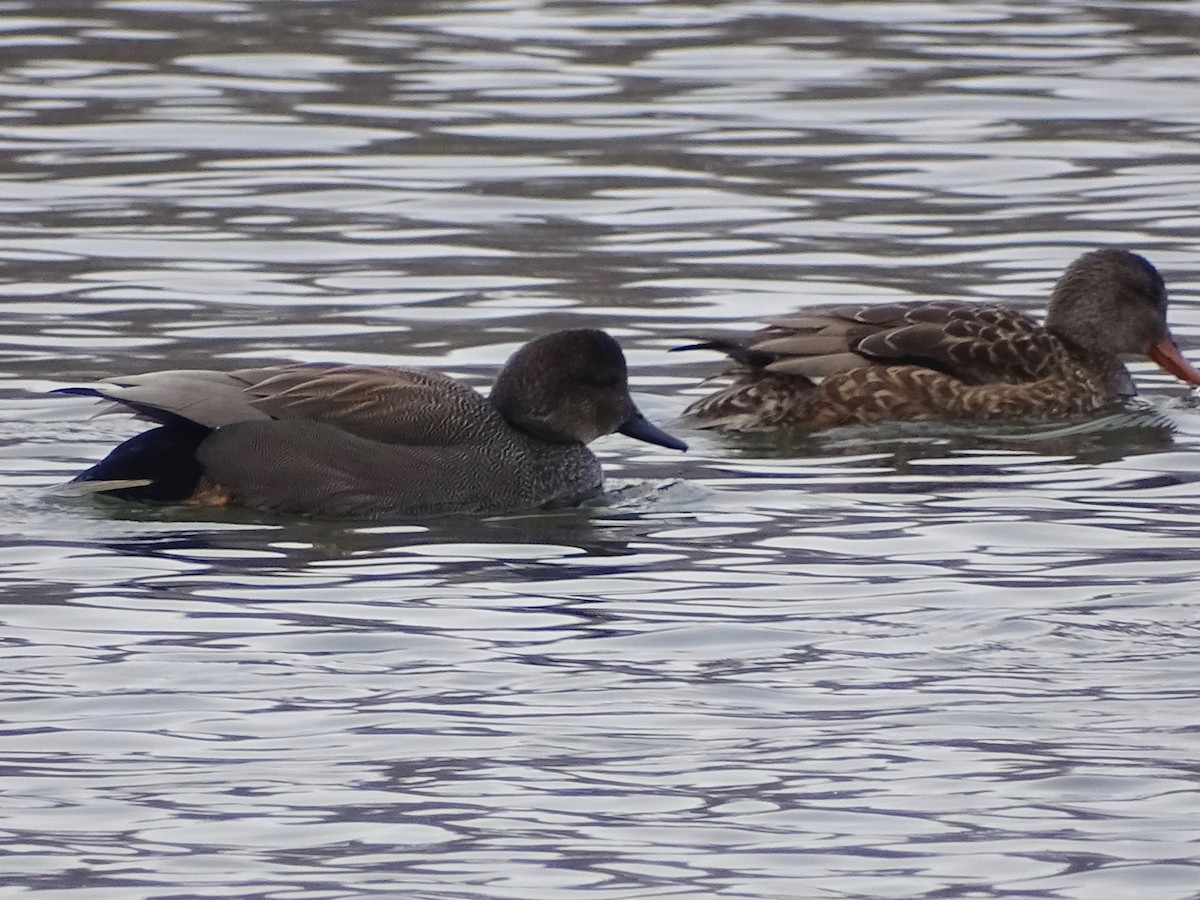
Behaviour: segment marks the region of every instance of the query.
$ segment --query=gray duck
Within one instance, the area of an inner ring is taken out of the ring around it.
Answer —
[[[602,466],[586,445],[600,436],[615,432],[673,449],[686,450],[686,445],[646,420],[629,395],[626,361],[618,343],[603,330],[579,329],[552,333],[529,342],[507,359],[488,397],[443,374],[398,368],[321,364],[296,364],[232,371],[184,370],[155,372],[59,391],[108,400],[118,409],[158,423],[157,427],[130,438],[73,480],[83,489],[138,501],[232,505],[307,515],[372,518],[448,513],[492,514],[578,503],[602,490]]]

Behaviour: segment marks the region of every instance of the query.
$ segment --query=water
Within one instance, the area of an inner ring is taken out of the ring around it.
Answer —
[[[1196,848],[1200,417],[1186,391],[1146,363],[1133,366],[1147,405],[1096,423],[982,430],[903,427],[817,436],[721,438],[672,421],[720,364],[705,354],[668,354],[690,328],[736,323],[827,299],[996,298],[1039,312],[1055,274],[1082,249],[1116,242],[1144,251],[1167,275],[1176,337],[1200,360],[1200,219],[1196,212],[1200,3],[538,2],[37,1],[2,4],[0,98],[0,496],[7,524],[0,539],[0,880],[4,893],[74,898],[191,897],[647,898],[652,897],[1195,897],[1200,890]],[[484,386],[514,347],[553,327],[606,326],[625,344],[642,409],[693,443],[686,458],[613,436],[598,443],[611,488],[603,504],[554,514],[361,525],[91,503],[54,488],[138,426],[47,389],[116,372],[325,359],[433,366]]]

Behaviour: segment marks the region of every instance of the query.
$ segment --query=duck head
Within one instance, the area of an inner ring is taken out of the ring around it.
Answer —
[[[1055,285],[1047,312],[1046,327],[1059,337],[1087,353],[1112,358],[1131,356],[1148,357],[1170,374],[1193,385],[1200,385],[1200,372],[1184,359],[1167,325],[1166,314],[1168,301],[1165,283],[1156,268],[1142,256],[1120,248],[1105,248],[1083,254],[1070,265]]]
[[[672,449],[686,450],[688,445],[652,424],[639,411],[629,393],[626,361],[618,343],[604,331],[593,329],[573,329],[551,333],[527,343],[507,360],[490,394],[491,402],[511,425],[543,440],[561,443],[588,443],[601,436],[615,432]]]

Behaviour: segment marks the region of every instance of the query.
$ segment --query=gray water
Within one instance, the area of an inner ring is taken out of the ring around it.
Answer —
[[[0,893],[68,898],[852,898],[897,897],[1180,898],[1199,896],[1200,413],[1185,389],[1147,363],[1133,365],[1144,405],[1098,422],[988,429],[898,428],[736,439],[693,431],[675,417],[720,365],[704,353],[667,353],[690,328],[744,323],[810,302],[928,297],[1002,300],[1039,313],[1055,275],[1084,248],[1121,243],[1149,255],[1169,280],[1172,324],[1186,354],[1200,362],[1200,2],[710,2],[11,0],[0,6],[0,622]],[[553,514],[371,525],[94,503],[54,489],[139,425],[48,389],[124,371],[318,360],[432,366],[484,387],[514,347],[555,327],[607,327],[624,343],[642,409],[693,444],[686,457],[614,436],[596,443],[610,480],[602,504]]]

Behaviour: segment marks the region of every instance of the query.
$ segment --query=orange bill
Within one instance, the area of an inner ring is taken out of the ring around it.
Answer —
[[[1194,385],[1200,385],[1200,371],[1194,368],[1184,359],[1174,341],[1169,337],[1165,337],[1151,344],[1147,352],[1148,357],[1167,372],[1184,381]]]

